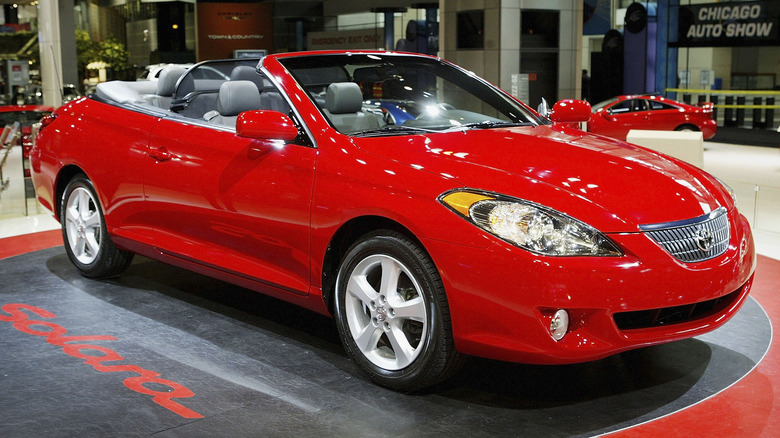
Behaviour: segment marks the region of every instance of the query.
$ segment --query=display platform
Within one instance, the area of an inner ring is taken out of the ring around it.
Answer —
[[[404,395],[380,388],[362,379],[342,351],[332,320],[253,292],[140,257],[121,278],[97,281],[80,277],[60,247],[0,260],[0,419],[3,436],[226,436],[383,436],[470,435],[589,436],[617,430],[683,409],[729,387],[756,366],[768,349],[772,334],[770,321],[758,303],[750,299],[734,319],[715,332],[694,339],[628,352],[595,362],[562,366],[533,366],[474,359],[458,377],[425,394]]]
[[[712,142],[727,143],[739,145],[745,145],[771,147],[780,147],[780,131],[773,129],[750,129],[734,127],[718,127],[716,134],[710,141]]]

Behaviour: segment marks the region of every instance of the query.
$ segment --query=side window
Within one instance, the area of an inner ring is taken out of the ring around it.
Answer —
[[[262,77],[262,84],[260,87],[261,109],[277,111],[289,116],[292,115],[291,109],[289,105],[282,95],[282,94],[272,83],[272,82],[263,75]]]
[[[664,103],[656,101],[648,101],[652,110],[670,110],[677,109],[677,108],[671,105]]]
[[[627,113],[631,111],[631,104],[632,100],[623,100],[625,101],[618,102],[609,108],[609,114],[622,114]]]
[[[647,101],[644,99],[633,99],[632,102],[632,107],[631,111],[634,112],[644,111],[648,109]]]
[[[648,103],[645,99],[631,99],[619,102],[612,106],[609,110],[610,114],[621,114],[645,111],[650,107]]]
[[[5,112],[7,113],[2,113],[0,116],[0,125],[12,124],[16,120],[19,113],[15,112]]]
[[[211,108],[203,114],[203,118],[209,122],[234,127],[240,113],[253,110],[271,110],[280,112],[286,115],[291,115],[291,109],[279,90],[265,76],[258,73],[254,68],[247,66],[237,66],[232,72],[229,78],[220,85],[213,104]]]

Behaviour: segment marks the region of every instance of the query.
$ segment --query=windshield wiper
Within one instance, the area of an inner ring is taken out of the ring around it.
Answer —
[[[425,132],[423,133],[440,132],[435,130],[417,127],[400,125],[388,125],[381,128],[364,130],[347,134],[351,136],[366,137],[388,135],[415,133]]]
[[[527,122],[520,122],[498,121],[484,121],[480,122],[464,124],[457,128],[480,129],[488,129],[498,127],[528,126],[533,126],[533,123]]]

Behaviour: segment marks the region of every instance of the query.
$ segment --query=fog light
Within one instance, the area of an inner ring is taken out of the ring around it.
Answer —
[[[569,317],[568,313],[564,310],[560,308],[554,315],[551,321],[550,326],[550,332],[553,339],[557,341],[561,340],[567,332],[569,324]]]

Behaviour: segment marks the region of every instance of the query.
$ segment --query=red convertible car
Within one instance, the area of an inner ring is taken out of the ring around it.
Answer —
[[[587,102],[559,101],[548,120],[475,75],[439,58],[386,52],[305,52],[270,55],[259,61],[235,60],[206,62],[185,70],[175,67],[163,72],[158,82],[111,82],[99,85],[95,95],[64,105],[43,121],[31,159],[37,197],[61,221],[66,253],[84,277],[119,276],[136,253],[232,282],[334,317],[347,355],[369,379],[396,390],[411,391],[434,384],[454,373],[467,355],[530,363],[555,364],[589,361],[631,349],[695,336],[722,326],[748,298],[756,262],[751,231],[727,187],[699,168],[639,147],[594,136],[567,126],[590,117]],[[380,102],[407,102],[408,119],[388,118]],[[201,67],[223,71],[229,80],[197,79]],[[361,87],[371,87],[370,102]]]
[[[626,139],[629,131],[633,129],[646,130],[654,130],[701,131],[705,140],[712,138],[716,134],[717,123],[713,118],[713,103],[705,103],[700,106],[694,106],[655,95],[624,95],[593,105],[592,114],[588,123],[588,131],[594,133],[622,140]]]

